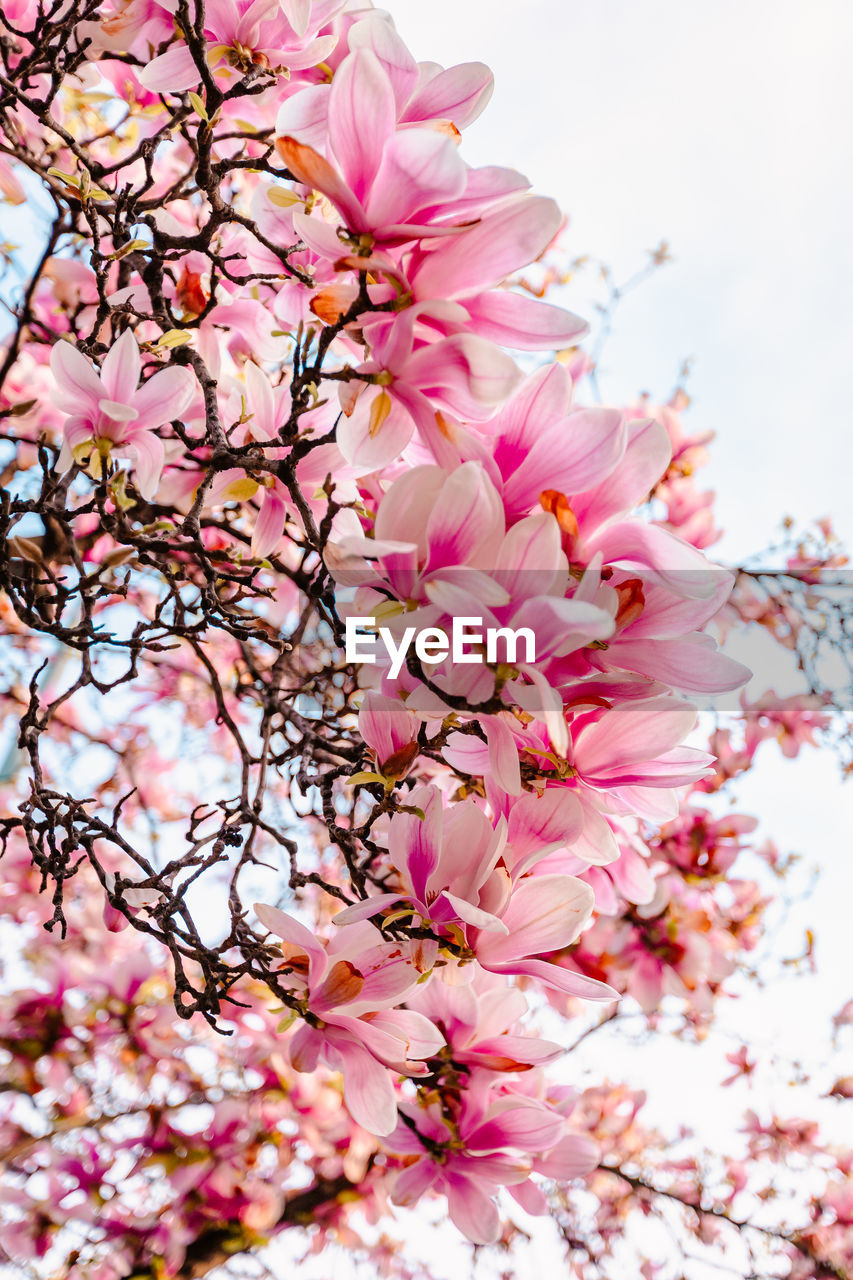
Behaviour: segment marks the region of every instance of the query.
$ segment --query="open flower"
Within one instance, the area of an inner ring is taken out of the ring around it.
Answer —
[[[332,1068],[343,1071],[344,1098],[351,1115],[363,1128],[379,1136],[391,1132],[397,1123],[396,1095],[389,1071],[412,1076],[428,1074],[423,1061],[440,1050],[445,1039],[424,1015],[396,1007],[421,976],[412,959],[399,945],[386,943],[377,929],[366,921],[342,929],[326,944],[294,918],[273,907],[257,904],[254,910],[263,924],[281,938],[286,967],[282,981],[302,997],[307,1018],[289,1043],[291,1062],[297,1071],[313,1072],[321,1058]]]
[[[131,459],[137,487],[144,498],[153,499],[165,460],[164,446],[155,429],[180,416],[194,395],[195,381],[190,370],[173,365],[156,373],[139,388],[140,354],[135,338],[129,329],[115,342],[102,363],[100,376],[80,351],[66,341],[56,342],[51,353],[51,370],[55,380],[54,403],[69,416],[65,424],[60,468],[66,468],[74,461],[87,464],[91,476],[100,480],[108,459],[117,456]]]

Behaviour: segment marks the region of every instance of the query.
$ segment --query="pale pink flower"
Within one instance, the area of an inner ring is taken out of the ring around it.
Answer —
[[[153,499],[165,459],[164,445],[155,430],[180,416],[192,398],[196,383],[190,370],[173,365],[156,373],[139,387],[140,355],[134,335],[127,329],[113,345],[102,363],[100,376],[81,352],[65,340],[55,343],[51,353],[51,369],[55,380],[54,403],[69,415],[64,428],[64,445],[59,467],[67,469],[72,461],[85,462],[94,478],[102,477],[106,461],[113,456],[130,458],[137,486],[143,498]]]

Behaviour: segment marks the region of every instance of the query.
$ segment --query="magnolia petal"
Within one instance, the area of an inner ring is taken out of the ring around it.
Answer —
[[[396,129],[396,107],[392,85],[386,72],[376,55],[369,48],[356,48],[338,67],[333,78],[329,102],[329,140],[342,173],[355,197],[363,203],[371,189],[382,159],[383,148]]]
[[[396,1097],[392,1081],[387,1069],[378,1062],[367,1050],[356,1044],[335,1041],[333,1056],[339,1059],[343,1078],[344,1102],[353,1119],[368,1132],[380,1137],[388,1135],[395,1129],[397,1122]]]
[[[283,535],[286,513],[285,503],[279,494],[273,489],[265,489],[265,494],[252,536],[251,553],[254,558],[265,558],[274,551],[280,542]]]
[[[150,61],[138,74],[138,78],[143,87],[154,93],[179,93],[197,86],[201,80],[201,74],[187,45],[182,42]]]
[[[567,948],[576,938],[591,914],[595,901],[589,886],[574,876],[544,875],[525,879],[515,886],[503,918],[508,930],[508,938],[483,937],[478,941],[477,950],[478,959],[485,967]]]
[[[439,1175],[439,1167],[431,1160],[423,1156],[413,1164],[403,1169],[396,1178],[391,1196],[392,1203],[405,1207],[412,1206],[429,1190],[433,1187]],[[397,1152],[400,1148],[395,1145],[390,1148]],[[412,1137],[417,1144],[417,1137],[412,1133]],[[419,1150],[423,1152],[423,1147],[418,1144]]]
[[[148,501],[153,499],[158,488],[165,460],[165,450],[163,442],[153,432],[143,431],[134,433],[132,441],[126,448],[135,455],[135,482],[141,496]]]
[[[103,385],[92,365],[72,343],[58,340],[51,349],[50,366],[57,386],[52,396],[54,403],[67,412],[78,414],[87,410],[96,415],[98,402],[103,396]]]
[[[475,928],[496,933],[505,934],[509,931],[503,921],[488,912],[482,910],[466,900],[455,895],[445,890],[441,896],[453,909],[459,919]]]
[[[364,211],[360,203],[332,165],[315,150],[288,135],[276,139],[276,147],[290,172],[297,181],[320,191],[333,202],[353,230],[366,230]],[[337,250],[340,257],[340,242]]]
[[[139,381],[141,365],[138,345],[131,331],[127,329],[112,346],[101,366],[101,379],[108,398],[125,406],[130,406]],[[137,416],[138,409],[133,416]]]
[[[601,1151],[594,1139],[584,1134],[570,1134],[564,1136],[546,1155],[537,1159],[535,1166],[536,1172],[546,1177],[561,1181],[584,1176],[596,1168],[601,1157]]]
[[[472,1181],[462,1175],[448,1173],[444,1177],[450,1218],[459,1231],[475,1244],[494,1244],[500,1234],[500,1221],[497,1207],[489,1195]]]
[[[554,350],[570,346],[578,341],[587,333],[589,326],[583,319],[560,307],[506,290],[494,290],[475,295],[465,300],[465,304],[478,333],[483,337],[504,346],[526,351]]]
[[[143,384],[135,394],[132,402],[139,415],[138,424],[150,427],[158,427],[180,417],[191,401],[197,385],[194,375],[189,369],[176,365],[172,365],[156,373]]]
[[[441,71],[420,87],[410,100],[401,118],[401,122],[431,121],[438,119],[448,120],[460,131],[474,121],[484,109],[492,95],[494,84],[492,72],[485,64],[478,62],[469,62]]]

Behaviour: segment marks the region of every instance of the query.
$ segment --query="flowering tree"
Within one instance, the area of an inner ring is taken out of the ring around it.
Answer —
[[[640,1115],[642,1097],[615,1083],[577,1092],[561,1072],[575,1017],[588,1033],[619,1018],[622,995],[653,1025],[664,998],[697,1034],[760,933],[766,890],[732,871],[756,822],[713,803],[770,736],[790,755],[831,728],[825,691],[803,655],[820,572],[841,562],[829,531],[789,555],[780,575],[721,569],[703,554],[715,539],[711,501],[692,480],[707,441],[682,434],[680,392],[667,405],[599,406],[583,321],[545,298],[561,213],[511,169],[467,166],[459,138],[490,97],[487,68],[416,63],[385,13],[335,0],[56,0],[11,0],[1,20],[0,179],[6,201],[50,206],[50,224],[15,309],[0,363],[3,710],[14,730],[3,779],[2,911],[15,957],[2,1001],[2,1256],[36,1273],[91,1278],[199,1276],[294,1226],[311,1226],[307,1250],[337,1241],[388,1275],[415,1276],[420,1265],[384,1232],[392,1207],[442,1198],[455,1228],[476,1245],[514,1243],[509,1205],[552,1217],[580,1276],[637,1275],[678,1275],[642,1258],[633,1223],[681,1205],[680,1239],[742,1239],[744,1274],[850,1275],[853,1156],[823,1140],[813,1124],[753,1117],[743,1159],[676,1154]],[[743,701],[702,750],[692,698],[736,694],[749,675],[713,638],[741,617],[798,651],[811,684],[803,696]],[[790,1152],[821,1173],[813,1193],[782,1204],[778,1170]],[[771,1200],[776,1216],[767,1223],[732,1202]],[[752,1070],[747,1051],[732,1056],[736,1076]],[[786,866],[767,845],[768,876]]]

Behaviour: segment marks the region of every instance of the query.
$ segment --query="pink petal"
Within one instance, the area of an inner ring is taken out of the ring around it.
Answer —
[[[597,606],[584,601],[553,596],[540,596],[526,602],[513,619],[514,624],[522,623],[534,631],[536,642],[536,660],[540,663],[549,657],[563,656],[585,646],[594,640],[605,640],[612,635],[614,628],[613,617]]]
[[[541,1216],[547,1213],[549,1209],[548,1201],[540,1187],[530,1179],[524,1182],[508,1188],[508,1192],[517,1203],[528,1213],[535,1216]]]
[[[398,1175],[394,1183],[391,1199],[394,1204],[407,1207],[415,1204],[435,1183],[439,1173],[438,1165],[423,1155],[418,1161],[402,1170]],[[400,1147],[392,1146],[391,1150],[398,1151]],[[420,1153],[425,1149],[417,1143]]]
[[[582,881],[572,876],[544,875],[522,880],[515,888],[502,918],[509,931],[508,938],[481,937],[477,945],[477,956],[484,967],[551,952],[567,947],[574,941],[590,916],[594,904],[592,890]]]
[[[466,1147],[472,1151],[492,1153],[518,1148],[525,1152],[544,1151],[554,1146],[563,1134],[566,1123],[562,1115],[556,1114],[533,1102],[502,1110],[465,1135]]]
[[[280,107],[276,121],[276,131],[278,135],[290,136],[302,143],[316,149],[324,146],[327,133],[327,122],[331,85],[324,83],[306,87],[288,97]],[[340,241],[337,248],[340,254]]]
[[[439,863],[444,815],[440,791],[433,787],[417,789],[409,795],[409,804],[422,810],[424,814],[423,820],[415,813],[396,814],[390,825],[389,852],[392,863],[399,871],[406,871],[415,896],[419,901],[424,901],[427,882]]]
[[[326,959],[324,948],[312,932],[293,917],[277,908],[268,905],[255,903],[254,906],[255,914],[262,925],[277,937],[293,945],[300,947],[312,962],[312,968],[315,964],[321,969],[325,967]]]
[[[441,861],[428,886],[433,891],[448,887],[457,895],[471,902],[475,902],[481,889],[495,866],[505,844],[505,824],[501,821],[496,831],[487,816],[471,798],[454,804],[445,816]]]
[[[609,525],[587,541],[587,552],[591,556],[600,551],[606,563],[619,563],[648,569],[658,581],[683,597],[706,599],[715,597],[719,583],[720,570],[714,567],[700,551],[664,529],[634,518]]]
[[[429,1059],[447,1044],[445,1038],[433,1023],[421,1013],[411,1010],[394,1009],[377,1013],[366,1025],[373,1030],[381,1031],[395,1038],[401,1045],[396,1054],[400,1061]]]
[[[427,524],[429,516],[447,478],[447,473],[437,466],[419,466],[408,470],[398,477],[382,497],[375,521],[375,537],[380,540],[410,541],[416,544],[420,558],[425,558],[427,551]]]
[[[547,512],[541,510],[521,520],[510,529],[501,546],[497,561],[498,578],[510,595],[521,599],[547,593],[556,588],[556,575],[562,571],[561,586],[565,583],[565,571],[566,561],[561,548],[561,533],[556,520]]]
[[[248,407],[251,414],[251,430],[253,435],[268,440],[274,439],[277,432],[275,399],[269,377],[252,361],[248,361],[244,367],[243,374],[248,394]]]
[[[96,415],[98,402],[103,396],[103,387],[100,379],[91,364],[75,346],[69,342],[61,340],[55,343],[51,350],[50,363],[52,373],[56,381],[56,389],[52,396],[54,403],[67,412],[79,415],[87,411]]]
[[[583,828],[583,812],[576,796],[565,787],[548,786],[540,797],[526,792],[513,805],[509,813],[508,840],[516,859],[516,865],[522,862],[529,867],[528,859],[533,855],[543,856],[552,850],[573,843]]]
[[[351,415],[342,417],[337,428],[336,440],[344,459],[361,473],[378,470],[392,462],[401,454],[411,440],[415,424],[409,411],[397,395],[390,396],[390,410],[371,435],[371,412],[379,396],[388,394],[384,388],[372,389],[360,396]]]
[[[488,745],[479,738],[473,735],[455,732],[450,734],[446,743],[442,750],[442,756],[453,768],[475,777],[487,775],[489,767]]]
[[[584,777],[608,778],[621,777],[638,763],[653,761],[661,752],[666,752],[681,743],[695,725],[697,712],[691,704],[676,699],[656,698],[637,703],[618,705],[596,721],[586,724],[577,735],[574,745],[575,762]]]
[[[463,193],[466,182],[466,168],[452,139],[431,130],[415,129],[395,134],[385,146],[382,159],[369,194],[366,198],[366,215],[372,227],[381,228],[387,225],[406,223],[421,209],[429,205],[451,201]]]
[[[279,0],[280,6],[297,36],[303,37],[307,33],[312,7],[312,0]]]
[[[180,43],[152,60],[138,74],[139,82],[152,93],[177,93],[193,88],[199,84],[201,75],[186,44]]]
[[[450,904],[459,919],[475,928],[500,934],[507,934],[507,926],[494,915],[475,906],[471,903],[445,890],[439,898],[439,902],[443,900]]]
[[[537,258],[554,238],[562,222],[562,216],[556,203],[543,197],[524,197],[513,201],[486,217],[465,234],[444,242],[440,248],[428,254],[416,273],[416,291],[419,298],[461,298],[498,285],[508,275]]]
[[[393,699],[371,690],[365,696],[358,717],[359,732],[364,740],[375,752],[379,765],[416,739],[418,726],[416,720],[399,699]]]
[[[587,322],[564,309],[521,294],[505,290],[493,290],[466,298],[466,308],[470,314],[473,327],[479,335],[503,346],[525,351],[554,350],[568,347],[581,339],[589,329]]]
[[[475,120],[486,106],[493,92],[494,82],[492,73],[486,65],[478,62],[472,62],[459,65],[440,72],[427,81],[412,97],[401,119],[407,122],[449,119],[457,129],[462,130]]]
[[[508,355],[498,347],[473,334],[458,334],[417,350],[406,365],[406,378],[417,385],[427,397],[437,402],[438,406],[459,417],[478,421],[485,418],[511,394],[522,377],[520,371]]]
[[[622,415],[618,410],[593,408],[576,411],[544,430],[536,429],[536,418],[530,423],[537,434],[531,433],[521,446],[525,450],[519,464],[504,486],[504,498],[509,516],[521,514],[538,502],[540,493],[546,489],[555,489],[570,497],[586,486],[609,478],[616,468],[616,475],[625,449],[626,429]]]
[[[479,1187],[467,1178],[457,1174],[446,1174],[445,1179],[449,1216],[456,1227],[474,1244],[493,1244],[500,1236],[500,1222],[497,1208],[493,1200]]]
[[[287,135],[277,138],[276,146],[288,169],[296,181],[320,191],[334,203],[352,230],[367,230],[364,212],[361,204],[331,164],[311,147],[299,142],[296,138]]]
[[[597,1144],[592,1138],[582,1134],[571,1134],[563,1137],[557,1145],[543,1157],[537,1159],[535,1167],[537,1172],[546,1177],[561,1181],[583,1176],[593,1171],[598,1165],[601,1153]]]
[[[349,49],[369,49],[376,56],[392,85],[397,109],[401,109],[407,102],[418,81],[418,65],[390,21],[372,15],[351,26],[348,35]]]
[[[581,495],[575,488],[576,499],[572,506],[578,518],[589,528],[594,527],[616,514],[627,512],[642,503],[666,470],[671,456],[671,443],[667,430],[653,419],[630,423],[628,427],[628,441],[623,460],[603,487]],[[584,482],[591,486],[600,482],[597,478]]]
[[[141,496],[147,500],[152,500],[156,494],[165,460],[165,450],[163,442],[152,432],[144,431],[134,434],[132,442],[126,447],[135,454],[135,482]]]
[[[189,404],[197,387],[195,377],[189,369],[174,365],[157,372],[141,386],[132,399],[132,404],[139,414],[138,424],[150,427],[158,427],[174,419],[178,419]]]
[[[340,168],[355,197],[363,203],[371,188],[382,158],[383,148],[396,128],[396,108],[393,89],[387,73],[374,53],[369,48],[356,48],[338,67],[333,78],[329,104],[329,140]]]
[[[344,1102],[353,1119],[368,1132],[381,1137],[392,1133],[397,1123],[396,1095],[389,1072],[365,1049],[355,1044],[335,1040],[332,1057],[339,1059],[343,1078]]]
[[[483,467],[475,462],[466,462],[449,475],[430,513],[427,524],[427,540],[430,554],[424,571],[430,572],[442,566],[465,565],[484,544],[489,544],[503,534],[503,511],[500,500]]]
[[[288,1050],[291,1063],[296,1071],[310,1073],[316,1069],[320,1053],[324,1046],[324,1040],[321,1034],[314,1028],[307,1024],[303,1024],[295,1032],[288,1045]]]
[[[499,786],[509,795],[517,796],[521,794],[521,781],[518,751],[514,737],[508,725],[499,716],[487,716],[481,722],[487,738],[490,769]]]
[[[346,908],[332,917],[332,923],[341,926],[367,919],[371,919],[380,914],[386,908],[400,901],[402,894],[390,893],[371,896]]]
[[[569,411],[572,389],[570,376],[562,365],[554,363],[545,365],[525,380],[495,421],[499,424],[500,438],[496,448],[496,457],[503,473],[509,474],[534,446],[544,428],[565,418]]]
[[[627,640],[612,650],[610,656],[620,668],[637,672],[663,682],[678,690],[693,693],[719,693],[736,689],[747,683],[752,674],[749,668],[705,643],[708,638],[687,636],[679,640]]]
[[[286,508],[281,496],[273,489],[264,489],[264,496],[252,536],[251,553],[253,557],[263,559],[273,552],[280,542],[284,531]]]
[[[530,977],[565,994],[592,1001],[607,1002],[620,999],[619,993],[607,984],[560,965],[537,959],[521,959],[501,964],[488,964],[487,968],[494,973]]]
[[[102,364],[101,371],[101,380],[108,396],[111,400],[127,405],[131,403],[139,381],[141,364],[138,346],[132,332],[126,329],[111,348]]]

